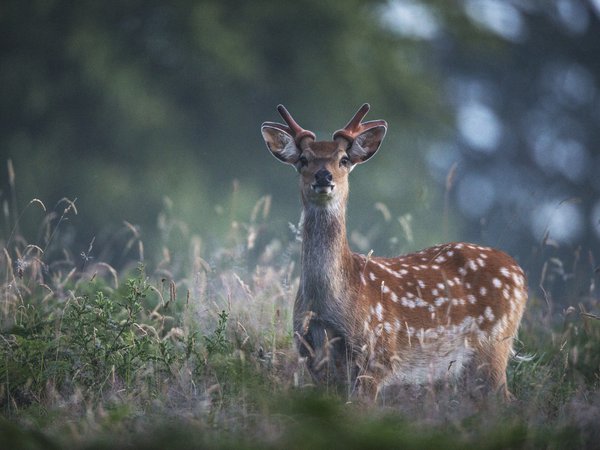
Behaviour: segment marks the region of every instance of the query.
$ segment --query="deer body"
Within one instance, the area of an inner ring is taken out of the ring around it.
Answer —
[[[294,307],[294,332],[299,353],[306,358],[309,371],[317,382],[345,385],[351,390],[375,391],[390,383],[424,384],[439,381],[480,380],[484,388],[501,390],[507,397],[506,368],[527,297],[525,278],[522,270],[511,257],[500,251],[467,243],[447,243],[395,258],[379,258],[352,253],[347,242],[345,217],[348,194],[348,175],[355,165],[366,161],[377,151],[388,125],[383,121],[361,122],[369,107],[365,104],[345,128],[335,133],[333,142],[316,142],[312,133],[301,128],[281,105],[279,110],[289,126],[267,122],[262,127],[263,136],[271,152],[279,159],[296,167],[299,172],[303,211],[301,280]]]

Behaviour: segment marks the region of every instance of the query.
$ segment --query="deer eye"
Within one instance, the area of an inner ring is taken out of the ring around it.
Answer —
[[[348,167],[350,164],[350,160],[347,156],[343,156],[340,160],[340,166]]]

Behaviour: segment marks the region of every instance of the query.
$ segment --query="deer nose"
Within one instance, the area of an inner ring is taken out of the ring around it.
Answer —
[[[325,169],[319,169],[315,174],[315,184],[323,186],[326,185],[331,185],[333,180],[333,177],[331,172]]]

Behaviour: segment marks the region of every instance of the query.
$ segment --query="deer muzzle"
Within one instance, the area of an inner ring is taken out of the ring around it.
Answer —
[[[331,172],[325,169],[321,169],[315,173],[315,182],[311,186],[314,192],[318,194],[329,194],[334,189],[335,185],[333,182],[333,176]]]

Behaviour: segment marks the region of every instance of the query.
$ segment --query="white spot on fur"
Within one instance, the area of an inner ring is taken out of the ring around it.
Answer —
[[[398,303],[398,297],[396,293],[392,291],[390,296],[392,301],[396,303],[397,301]]]
[[[372,272],[369,273],[369,278],[371,281],[375,281],[376,277],[374,273]]]
[[[490,306],[487,306],[484,311],[484,315],[487,320],[491,322],[492,321],[496,318],[495,317],[492,310]]]
[[[428,303],[422,299],[421,298],[417,298],[415,301],[417,307],[427,307],[428,305]]]
[[[522,301],[524,297],[523,292],[521,289],[515,287],[514,290],[514,297],[517,301],[521,302]]]
[[[476,302],[476,297],[474,295],[470,294],[468,295],[467,296],[467,300],[470,302],[468,303],[475,304]]]
[[[480,291],[479,291],[482,296],[483,296],[487,294],[487,290],[484,286],[480,287]]]
[[[383,319],[383,308],[382,304],[378,302],[376,306],[375,311],[378,320],[380,323]]]
[[[509,270],[505,267],[501,267],[500,270],[500,272],[504,277],[509,278],[510,278],[510,274]]]
[[[416,305],[415,301],[409,299],[405,297],[402,297],[401,300],[401,304],[406,307],[413,309],[414,309]]]
[[[373,263],[380,267],[383,270],[393,276],[397,278],[402,278],[402,272],[407,272],[402,270],[398,272],[397,272],[391,269],[385,265],[380,263],[376,261],[373,261]]]
[[[441,306],[446,302],[448,301],[448,298],[444,297],[438,297],[440,298],[436,298],[434,302],[437,307]]]
[[[523,286],[524,284],[524,278],[517,273],[515,272],[514,271],[512,275],[514,283],[519,286]]]
[[[493,278],[492,282],[495,287],[497,288],[501,288],[502,286],[502,282],[497,278]]]

